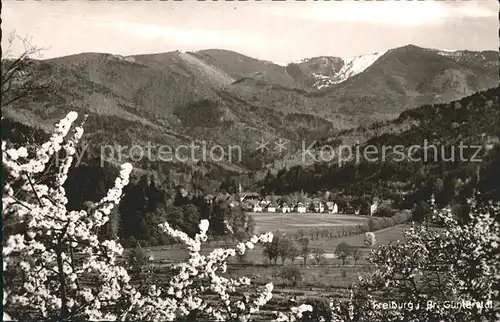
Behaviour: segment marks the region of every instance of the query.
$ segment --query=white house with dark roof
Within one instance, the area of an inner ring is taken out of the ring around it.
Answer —
[[[257,200],[261,198],[260,194],[256,192],[242,192],[240,193],[239,193],[241,200]]]
[[[329,201],[329,202],[326,203],[326,212],[334,214],[337,214],[338,212],[338,205],[334,202]]]
[[[288,213],[292,212],[293,209],[286,203],[283,202],[279,207],[279,210],[283,213]]]
[[[251,204],[251,211],[254,212],[262,212],[263,210],[263,208],[261,204],[259,203],[261,202],[255,202]]]
[[[298,213],[305,213],[307,212],[307,208],[305,204],[301,202],[298,202],[295,207],[295,211]]]
[[[276,212],[278,207],[276,202],[272,201],[267,205],[266,210],[266,212]]]
[[[376,211],[377,213],[378,207],[378,202],[374,202],[370,207],[370,214],[371,216],[375,215]]]
[[[321,201],[319,201],[316,206],[315,208],[316,212],[322,213],[325,212],[325,204]]]

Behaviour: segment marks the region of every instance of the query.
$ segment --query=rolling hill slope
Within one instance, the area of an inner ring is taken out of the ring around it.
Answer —
[[[203,140],[210,145],[239,145],[244,152],[242,161],[236,164],[218,164],[229,171],[245,172],[281,158],[281,154],[271,151],[264,158],[255,153],[256,142],[262,139],[270,141],[280,139],[286,142],[298,142],[304,139],[331,137],[336,133],[397,117],[402,111],[424,104],[451,101],[498,84],[498,52],[445,52],[411,46],[392,49],[380,56],[371,56],[357,61],[331,57],[312,58],[285,67],[229,51],[214,49],[195,52],[173,52],[158,54],[129,56],[95,53],[85,53],[35,62],[35,80],[43,88],[5,108],[2,113],[13,121],[48,130],[55,121],[71,109],[88,115],[86,138],[99,144],[144,145],[148,143],[175,146]],[[333,79],[332,84],[317,90],[313,81],[316,74]]]

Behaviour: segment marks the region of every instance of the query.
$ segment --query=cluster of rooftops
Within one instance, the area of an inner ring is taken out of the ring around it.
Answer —
[[[225,202],[231,207],[240,207],[244,210],[249,212],[260,213],[324,213],[337,214],[341,213],[350,214],[359,214],[360,211],[350,206],[345,206],[342,208],[334,201],[325,201],[321,198],[297,197],[274,195],[263,195],[257,192],[241,192],[233,194],[220,192],[216,194],[209,194],[204,197],[209,202]],[[370,207],[370,215],[374,215],[377,211],[380,205],[380,201],[376,200]]]
[[[206,200],[222,200],[227,202],[232,207],[240,206],[245,210],[251,212],[262,212],[299,213],[309,213],[313,212],[320,213],[329,213],[334,214],[339,213],[339,206],[333,201],[323,201],[318,198],[302,198],[302,200],[294,200],[288,196],[270,195],[262,195],[256,192],[246,192],[248,193],[232,194],[207,195]],[[352,211],[346,211],[352,213],[356,212],[353,208]]]
[[[324,198],[318,198],[290,196],[270,195],[263,195],[257,192],[240,192],[236,194],[220,193],[216,196],[212,195],[205,196],[210,200],[219,200],[227,202],[232,207],[240,207],[246,211],[256,213],[316,213],[345,214],[360,214],[360,210],[348,205],[341,206],[334,201],[325,201]],[[378,210],[382,202],[379,198],[374,198],[373,202],[369,207],[369,214],[374,215]]]

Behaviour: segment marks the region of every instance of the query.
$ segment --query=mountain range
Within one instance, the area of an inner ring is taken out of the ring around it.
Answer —
[[[231,171],[242,172],[260,167],[281,156],[275,151],[264,157],[255,152],[255,145],[258,140],[294,142],[304,139],[331,137],[342,131],[396,118],[401,112],[425,104],[449,102],[498,85],[498,51],[448,51],[422,48],[410,45],[383,52],[346,59],[338,57],[316,57],[306,59],[283,66],[226,50],[214,49],[191,52],[178,51],[156,54],[126,56],[98,53],[87,53],[36,61],[34,76],[41,89],[3,109],[4,116],[21,123],[48,130],[58,118],[71,109],[87,114],[86,137],[101,144],[166,144],[171,146],[204,140],[210,144],[239,145],[244,149],[245,161],[239,164],[218,164]]]

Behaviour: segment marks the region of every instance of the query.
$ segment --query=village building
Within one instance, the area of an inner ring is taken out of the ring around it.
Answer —
[[[312,201],[311,202],[309,206],[309,210],[312,212],[321,213],[325,212],[325,208],[324,203],[317,199],[316,199]]]
[[[307,209],[308,212],[316,212],[317,206],[314,201],[309,201],[311,202],[306,202],[305,205]]]
[[[334,202],[327,202],[326,205],[326,212],[333,214],[338,214],[338,205]]]
[[[259,200],[261,197],[259,193],[255,192],[243,192],[239,193],[241,201],[246,200]]]
[[[305,213],[307,212],[307,208],[304,203],[300,202],[298,202],[295,207],[295,211],[298,213]]]
[[[267,199],[263,199],[259,201],[258,202],[262,208],[266,208],[270,203],[270,201],[265,200]]]
[[[224,201],[228,203],[229,206],[233,208],[238,206],[240,205],[240,201],[238,196],[236,195],[238,194],[226,194],[224,197]]]
[[[266,210],[266,212],[271,212],[273,213],[277,211],[277,203],[273,201],[272,201],[267,205]]]
[[[377,212],[378,208],[378,204],[379,203],[375,202],[370,206],[370,216],[376,215],[374,214]]]
[[[211,194],[207,194],[205,197],[205,201],[210,204],[212,204],[215,198],[215,196]]]
[[[292,212],[293,209],[286,203],[284,202],[280,204],[279,208],[282,213],[288,213]]]
[[[252,203],[251,207],[251,211],[257,213],[257,212],[261,212],[263,211],[263,207],[261,206],[260,202],[255,202],[253,203]]]

